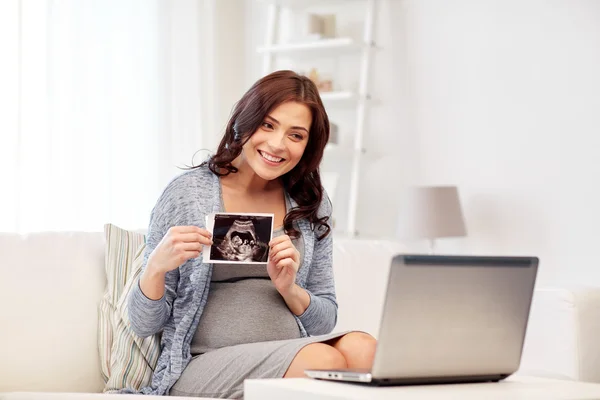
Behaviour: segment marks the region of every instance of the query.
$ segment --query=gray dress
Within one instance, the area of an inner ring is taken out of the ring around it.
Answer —
[[[343,336],[343,333],[301,338],[299,327],[291,312],[269,278],[266,265],[242,265],[214,264],[208,299],[191,344],[192,359],[168,394],[175,396],[229,398],[243,398],[243,383],[245,379],[282,378],[296,355],[305,346],[312,343],[323,342]],[[300,253],[302,263],[304,244],[301,237],[292,241]],[[279,229],[273,232],[273,237],[284,234],[283,229]]]

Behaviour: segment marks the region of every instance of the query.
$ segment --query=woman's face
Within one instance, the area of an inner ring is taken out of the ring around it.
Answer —
[[[257,175],[266,180],[273,180],[285,174],[294,168],[299,162],[307,145],[312,119],[311,110],[305,104],[294,102],[286,102],[273,109],[264,119],[260,127],[243,146],[243,155],[249,165]]]

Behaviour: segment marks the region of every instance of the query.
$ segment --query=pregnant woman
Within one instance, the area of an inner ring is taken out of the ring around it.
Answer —
[[[144,337],[162,332],[161,352],[150,386],[142,389],[145,394],[227,398],[242,398],[244,379],[302,377],[307,368],[371,368],[376,342],[370,335],[359,332],[330,333],[336,324],[337,310],[332,263],[331,205],[321,183],[319,167],[329,135],[329,121],[316,87],[312,81],[291,71],[277,71],[257,81],[236,104],[216,153],[205,162],[179,175],[167,185],[151,213],[142,274],[128,301],[131,325],[137,334]],[[211,234],[205,230],[205,216],[217,212],[274,214],[274,229],[268,264],[204,264],[201,253],[203,246],[212,244]]]

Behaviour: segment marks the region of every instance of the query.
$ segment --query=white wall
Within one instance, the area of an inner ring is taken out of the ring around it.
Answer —
[[[420,167],[418,181],[425,184],[454,183],[461,187],[469,233],[468,240],[446,243],[446,250],[507,254],[514,253],[539,255],[541,259],[539,282],[544,283],[591,283],[600,285],[600,263],[596,252],[600,239],[600,74],[600,2],[589,0],[451,1],[418,0],[406,2],[403,18],[408,24],[407,51],[406,58],[413,87],[414,132],[419,140]]]
[[[202,35],[206,38],[202,47],[202,61],[200,69],[204,86],[203,90],[202,109],[204,140],[202,150],[208,150],[199,152],[194,159],[195,163],[207,157],[210,153],[214,153],[223,134],[231,111],[236,101],[241,97],[245,90],[245,73],[247,62],[245,55],[246,45],[244,38],[244,32],[246,25],[245,9],[246,5],[244,0],[210,0],[202,2],[202,11],[204,18],[204,24],[200,28]]]
[[[494,254],[532,254],[541,257],[539,284],[580,283],[600,284],[600,264],[595,251],[600,237],[600,108],[600,2],[589,0],[382,0],[377,18],[376,39],[380,48],[373,64],[371,91],[378,102],[371,110],[366,139],[369,152],[377,156],[364,166],[358,225],[363,236],[385,236],[391,232],[397,190],[406,183],[460,185],[469,238],[439,241],[440,251]],[[260,58],[254,52],[254,47],[263,40],[264,10],[247,0],[246,56],[248,82],[260,75]]]
[[[245,22],[245,4],[243,0],[215,0],[216,13],[214,22],[215,30],[215,35],[217,39],[215,49],[215,57],[218,61],[215,67],[215,84],[218,89],[216,93],[215,126],[216,137],[211,148],[216,148],[223,134],[231,112],[235,104],[247,89],[245,83],[246,60],[244,56],[246,47],[244,42]]]

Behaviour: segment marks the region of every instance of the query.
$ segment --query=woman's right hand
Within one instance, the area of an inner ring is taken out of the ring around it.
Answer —
[[[149,256],[147,268],[159,273],[166,273],[177,268],[190,259],[198,257],[201,253],[204,245],[213,245],[211,234],[205,229],[194,226],[176,226],[170,228],[156,247]]]

